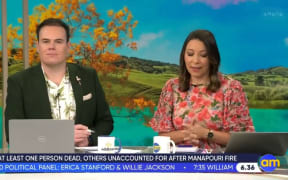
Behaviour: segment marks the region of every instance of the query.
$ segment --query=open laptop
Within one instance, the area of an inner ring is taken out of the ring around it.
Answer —
[[[253,132],[255,133],[249,132],[234,132],[236,133],[231,133],[231,136],[225,150],[225,153],[250,153],[265,154],[269,154],[281,156],[286,154],[285,153],[287,152],[288,144],[288,133],[284,132]]]
[[[12,153],[74,153],[74,121],[70,120],[63,120],[41,119],[35,119],[31,120],[23,119],[19,120],[9,120],[9,152]]]

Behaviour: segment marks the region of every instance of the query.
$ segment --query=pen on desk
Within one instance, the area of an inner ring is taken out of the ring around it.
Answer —
[[[86,130],[90,133],[95,133],[95,131],[90,129]]]

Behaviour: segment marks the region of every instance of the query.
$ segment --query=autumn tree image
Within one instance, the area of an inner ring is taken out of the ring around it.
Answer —
[[[71,29],[72,46],[68,62],[77,63],[95,68],[99,75],[100,80],[105,90],[106,96],[108,101],[111,106],[124,107],[131,109],[139,108],[140,110],[146,107],[150,107],[151,111],[154,107],[156,103],[143,97],[123,96],[115,94],[115,88],[113,91],[113,81],[125,87],[125,83],[128,79],[129,75],[129,66],[116,64],[121,59],[121,55],[114,52],[115,48],[130,48],[137,51],[137,43],[132,41],[133,37],[133,31],[139,21],[134,20],[131,11],[126,7],[116,11],[112,10],[107,10],[107,14],[101,15],[98,11],[94,3],[90,3],[86,0],[56,0],[47,6],[41,5],[36,6],[29,18],[29,62],[31,66],[39,62],[39,57],[36,48],[37,37],[36,36],[36,26],[45,19],[52,17],[61,19],[67,23]],[[15,60],[19,60],[23,59],[22,54],[22,47],[21,42],[15,52],[11,51],[16,46],[13,46],[13,42],[22,40],[22,36],[19,33],[19,27],[13,27],[11,24],[8,28],[8,40],[10,44],[9,48],[10,52],[9,56]],[[20,17],[17,22],[22,23],[22,19]]]
[[[13,60],[11,59],[18,61],[23,59],[23,55],[22,54],[23,52],[21,46],[22,48],[22,42],[23,38],[21,33],[20,35],[20,28],[19,26],[15,27],[10,24],[7,28],[7,40],[8,50],[7,55],[8,53],[9,60]],[[0,52],[0,57],[2,57],[2,52]],[[0,35],[0,39],[1,41],[1,37]]]

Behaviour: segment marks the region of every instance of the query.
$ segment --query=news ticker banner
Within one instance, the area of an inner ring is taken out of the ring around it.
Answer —
[[[191,173],[195,172],[208,173],[238,173],[253,173],[270,172],[281,165],[274,156],[270,155],[261,156],[253,154],[244,154],[240,155],[230,154],[0,154],[0,173],[64,173],[99,172],[177,172],[184,172]]]

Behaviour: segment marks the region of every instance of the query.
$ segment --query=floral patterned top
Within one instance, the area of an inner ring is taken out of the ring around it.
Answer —
[[[42,68],[46,83],[48,94],[51,110],[51,114],[53,119],[56,120],[75,120],[76,114],[76,106],[72,85],[69,79],[69,74],[68,69],[67,69],[64,77],[59,85],[56,84],[48,79],[43,69]]]
[[[188,91],[182,93],[179,89],[179,82],[178,78],[175,78],[168,80],[162,90],[159,101],[157,110],[150,122],[150,126],[157,132],[168,132],[182,129],[184,124],[194,124],[196,121],[206,128],[218,131],[230,132],[245,131],[254,131],[254,128],[247,104],[247,99],[240,82],[237,81],[219,74],[221,85],[220,89],[216,93],[206,92],[206,86],[191,86]],[[209,143],[205,140],[200,140],[199,147],[205,149],[212,149],[221,148],[220,144],[213,143]]]

